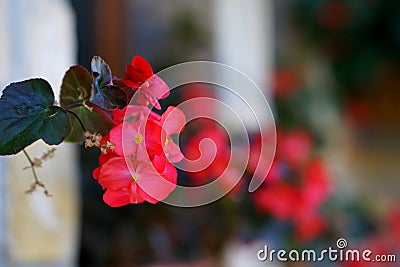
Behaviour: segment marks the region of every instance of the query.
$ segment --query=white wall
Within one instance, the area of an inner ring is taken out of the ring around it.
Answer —
[[[6,172],[4,166],[0,166],[0,234],[0,249],[4,248],[5,252],[0,255],[0,266],[29,266],[33,263],[43,266],[73,266],[76,255],[79,211],[78,207],[77,170],[75,147],[71,146],[62,146],[57,149],[56,156],[51,160],[45,163],[43,168],[39,170],[39,176],[54,196],[50,198],[45,197],[40,191],[31,195],[25,194],[25,190],[29,188],[33,178],[29,170],[21,171],[28,163],[22,154],[1,159],[1,163],[6,163]],[[64,72],[74,63],[76,56],[75,18],[72,10],[67,0],[0,0],[0,35],[3,39],[0,43],[0,88],[2,89],[11,82],[18,81],[34,77],[42,77],[49,81],[57,97]],[[40,157],[47,147],[44,143],[39,141],[27,149],[32,157]]]
[[[216,61],[226,64],[239,70],[251,78],[263,91],[268,99],[271,71],[273,60],[273,18],[272,1],[258,0],[215,0],[212,7],[214,23],[215,28],[213,37],[214,41],[214,49]],[[249,101],[250,106],[256,114],[263,114],[265,111],[265,106],[256,94],[249,94],[248,88],[242,87],[238,93],[246,96]],[[252,114],[246,108],[237,108],[235,109],[244,120],[247,127],[256,130],[257,126]],[[221,96],[232,107],[240,107],[242,103],[235,97],[223,90]]]

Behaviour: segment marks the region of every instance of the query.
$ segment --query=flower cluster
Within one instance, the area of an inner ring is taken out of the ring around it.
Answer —
[[[100,145],[113,143],[112,148],[104,150],[99,159],[99,167],[93,171],[93,176],[106,191],[103,196],[104,202],[113,207],[146,202],[155,203],[164,199],[175,189],[177,181],[177,171],[172,163],[180,161],[183,157],[178,145],[173,140],[172,136],[180,133],[185,125],[185,117],[182,111],[175,107],[169,107],[161,116],[154,112],[148,107],[149,104],[158,109],[161,109],[158,99],[165,98],[169,93],[169,88],[158,76],[154,75],[150,66],[142,57],[134,57],[131,65],[127,65],[127,71],[123,80],[124,90],[131,95],[130,104],[121,110],[116,109],[111,112],[115,125],[100,141]]]

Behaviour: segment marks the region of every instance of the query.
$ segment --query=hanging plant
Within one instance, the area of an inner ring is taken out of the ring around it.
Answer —
[[[41,167],[43,161],[52,156],[54,152],[54,147],[40,158],[31,159],[25,148],[41,138],[47,145],[58,145],[64,142],[81,142],[87,147],[98,147],[102,152],[99,159],[100,167],[94,170],[93,176],[105,190],[103,200],[112,207],[145,202],[155,203],[166,198],[175,187],[177,182],[177,172],[172,162],[180,161],[183,157],[178,146],[173,142],[171,135],[180,133],[185,123],[185,116],[178,108],[170,107],[160,116],[150,108],[162,109],[158,100],[169,96],[169,89],[166,83],[153,72],[149,62],[138,56],[134,57],[131,64],[127,64],[127,69],[123,79],[112,76],[110,68],[101,57],[95,56],[91,62],[91,72],[79,65],[73,66],[66,72],[61,86],[60,103],[56,102],[51,85],[45,79],[31,79],[10,84],[4,90],[0,100],[0,130],[2,134],[0,141],[0,155],[12,155],[23,151],[29,161],[35,181],[27,192],[33,192],[38,186],[43,188],[46,195],[50,195],[44,184],[38,179],[35,168]]]

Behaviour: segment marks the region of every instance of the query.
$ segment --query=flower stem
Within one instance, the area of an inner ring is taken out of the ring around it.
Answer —
[[[66,110],[76,107],[82,106],[82,102],[80,101],[76,101],[78,102],[73,102],[63,106],[61,107],[64,108]]]
[[[69,113],[75,117],[79,123],[84,133],[85,131],[86,133],[86,129],[84,125],[77,114],[69,110],[65,109],[66,112]]]
[[[86,103],[86,106],[92,109],[103,117],[114,125],[114,126],[117,125],[117,124],[109,114],[104,110],[91,103],[92,102],[88,101],[84,103]],[[84,106],[83,102],[79,101],[77,102],[73,102],[63,106],[61,107],[63,108],[68,112],[70,112],[69,108],[70,109],[81,106]]]
[[[36,188],[37,186],[42,187],[46,196],[50,197],[52,196],[47,189],[45,185],[41,182],[39,180],[36,172],[34,163],[29,155],[26,151],[27,150],[23,149],[23,152],[28,160],[30,164],[30,169],[31,167],[34,178],[34,182],[31,186],[30,189],[27,190],[26,193],[31,193],[36,190]]]

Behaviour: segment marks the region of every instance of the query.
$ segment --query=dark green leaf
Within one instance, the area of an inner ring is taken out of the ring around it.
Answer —
[[[48,144],[60,144],[71,132],[71,123],[67,113],[62,108],[55,106],[47,108],[45,120],[43,122],[41,129],[40,128],[41,139]]]
[[[76,114],[80,119],[87,130],[91,132],[95,132],[103,134],[107,133],[111,129],[112,125],[110,122],[95,111],[91,111],[82,104],[90,98],[91,89],[93,85],[93,80],[91,75],[83,66],[73,66],[65,74],[61,87],[60,102],[62,106],[74,105],[68,109]],[[65,141],[72,142],[80,142],[84,139],[83,135],[83,131],[79,123],[75,117],[71,115],[70,117],[72,122],[72,132]]]
[[[11,84],[4,89],[2,97],[0,99],[0,130],[1,134],[0,143],[0,155],[8,155],[17,153],[27,146],[39,139],[43,139],[43,141],[50,145],[60,144],[68,135],[71,129],[71,124],[68,116],[62,108],[54,106],[54,95],[49,83],[42,79],[33,79]]]
[[[63,80],[61,87],[60,98],[60,102],[61,106],[65,106],[74,103],[84,102],[89,100],[91,92],[93,81],[90,73],[82,66],[77,65],[71,67],[66,73]]]
[[[127,105],[127,97],[124,91],[117,86],[113,85],[111,71],[109,67],[101,57],[95,56],[92,60],[91,65],[94,82],[93,90],[91,95],[90,102],[98,106],[103,109],[112,110],[117,108],[122,109]]]

